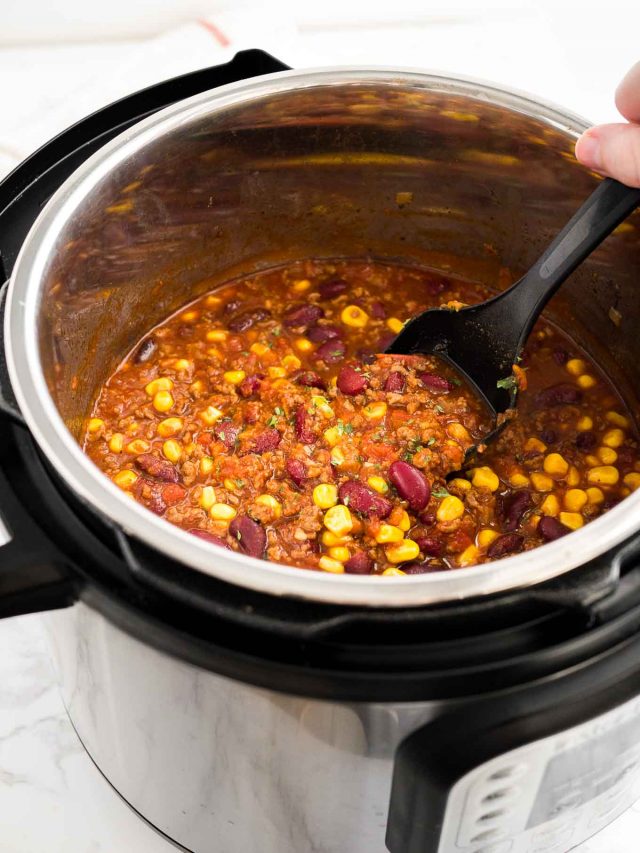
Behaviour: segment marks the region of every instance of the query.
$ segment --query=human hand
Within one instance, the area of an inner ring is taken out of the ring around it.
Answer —
[[[629,71],[616,90],[615,101],[619,111],[630,123],[615,123],[596,126],[589,129],[577,140],[575,152],[578,162],[604,175],[612,177],[629,186],[640,187],[640,61]]]

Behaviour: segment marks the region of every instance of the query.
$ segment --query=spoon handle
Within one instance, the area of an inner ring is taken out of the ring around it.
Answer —
[[[602,181],[527,273],[511,290],[518,290],[517,302],[521,321],[525,329],[523,339],[528,333],[532,324],[546,303],[570,274],[640,203],[640,188],[630,188],[613,179],[607,178]]]

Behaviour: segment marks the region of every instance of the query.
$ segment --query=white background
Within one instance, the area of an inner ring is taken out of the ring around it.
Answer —
[[[398,0],[388,3],[324,0],[313,4],[280,0],[263,7],[250,2],[227,3],[204,0],[111,0],[103,5],[85,0],[0,0],[0,91],[3,97],[0,124],[0,175],[53,134],[84,114],[140,85],[192,68],[223,61],[241,47],[263,47],[295,67],[335,64],[379,64],[413,66],[485,78],[542,96],[596,121],[617,120],[612,91],[625,70],[640,59],[640,5],[634,0],[604,2],[498,2]],[[167,853],[171,848],[142,823],[116,797],[81,750],[57,696],[38,615],[0,623],[0,852],[9,853]],[[605,831],[580,848],[580,853],[635,853],[640,835],[640,806],[636,806]],[[188,23],[200,15],[213,21],[232,41],[226,48],[201,27]]]

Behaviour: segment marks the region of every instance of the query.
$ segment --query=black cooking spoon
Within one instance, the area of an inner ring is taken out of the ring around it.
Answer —
[[[509,379],[532,327],[549,299],[570,274],[640,203],[640,189],[630,188],[612,179],[604,179],[529,271],[505,292],[474,306],[457,310],[444,308],[427,310],[410,321],[385,351],[392,354],[434,354],[453,365],[485,401],[494,417],[515,405],[518,385]],[[484,444],[496,434],[495,430],[482,439]]]

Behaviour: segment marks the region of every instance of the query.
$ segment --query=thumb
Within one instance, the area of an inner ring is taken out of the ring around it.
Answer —
[[[575,151],[577,159],[585,166],[607,176],[615,178],[628,186],[640,187],[640,124],[607,124],[588,129],[577,141]]]

